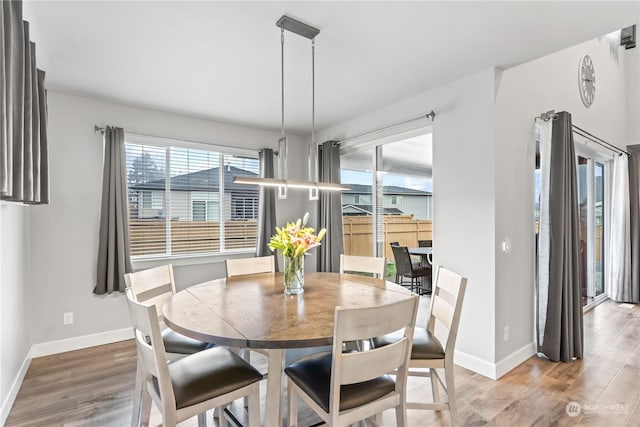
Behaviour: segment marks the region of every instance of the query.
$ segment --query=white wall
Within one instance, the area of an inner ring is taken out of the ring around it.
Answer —
[[[18,204],[0,202],[0,406],[0,425],[3,425],[19,386],[21,377],[25,372],[20,372],[31,345],[30,326],[29,293],[27,276],[29,264],[28,252],[29,240],[28,220],[30,211],[41,209],[41,206],[25,206]]]
[[[102,153],[101,139],[93,130],[94,124],[121,126],[128,132],[245,148],[277,147],[278,133],[89,99],[50,91],[48,101],[49,121],[51,204],[33,210],[30,223],[32,238],[30,254],[33,271],[30,280],[33,291],[32,311],[32,340],[34,344],[97,333],[128,327],[130,323],[125,301],[121,294],[98,296],[91,293],[95,283],[98,227],[100,212]],[[210,263],[176,266],[175,271],[177,285],[180,289],[199,282],[225,276],[223,258],[219,257]],[[278,205],[278,217],[283,218],[304,215],[303,204],[293,193],[290,198]],[[289,172],[302,174],[302,162],[296,162],[297,157],[305,153],[301,138],[291,137]],[[69,311],[74,312],[74,325],[63,326],[62,314]],[[135,264],[133,268],[146,268],[151,264]]]
[[[469,281],[463,309],[457,348],[459,357],[457,363],[475,369],[483,369],[494,362],[495,345],[494,308],[494,170],[494,93],[495,72],[492,68],[426,92],[320,132],[316,140],[341,139],[425,114],[433,109],[436,113],[433,129],[434,262],[468,277]],[[426,121],[415,126],[424,126],[430,123]]]
[[[496,359],[500,360],[533,341],[534,250],[533,215],[534,182],[533,177],[535,154],[532,137],[534,118],[543,112],[553,109],[571,113],[573,123],[619,147],[624,147],[627,137],[627,86],[631,80],[637,85],[638,75],[628,79],[625,73],[628,52],[637,55],[638,48],[627,52],[620,48],[616,60],[605,41],[593,40],[505,71],[500,76],[496,101],[496,196],[495,241],[500,242],[507,237],[511,242],[511,253],[505,254],[496,246],[496,337]],[[588,53],[594,62],[596,75],[596,96],[592,107],[586,108],[582,103],[578,89],[578,65],[581,57]],[[503,329],[507,325],[510,329],[510,341],[503,341]],[[631,106],[637,112],[637,96]],[[633,123],[637,123],[637,114]]]

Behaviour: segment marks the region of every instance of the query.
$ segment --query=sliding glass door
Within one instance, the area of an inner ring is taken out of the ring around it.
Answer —
[[[597,300],[599,296],[604,295],[605,286],[604,286],[606,263],[606,243],[608,235],[609,190],[610,185],[609,172],[610,159],[600,153],[588,150],[583,146],[577,144],[577,169],[580,222],[580,246],[582,269],[583,274],[582,287],[583,305],[587,305]]]
[[[345,255],[385,256],[390,261],[394,259],[390,246],[390,242],[396,242],[402,246],[417,247],[420,240],[432,240],[433,199],[432,194],[432,144],[431,133],[425,132],[403,138],[396,138],[370,141],[364,144],[341,147],[342,183],[351,185],[353,189],[342,193]]]

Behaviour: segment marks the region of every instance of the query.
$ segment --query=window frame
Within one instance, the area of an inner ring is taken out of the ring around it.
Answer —
[[[227,249],[223,251],[169,254],[165,253],[159,254],[131,255],[132,263],[136,269],[154,267],[170,261],[174,265],[193,265],[209,263],[223,262],[226,258],[249,253],[255,253],[256,247],[251,248]],[[125,144],[147,145],[165,149],[173,147],[217,152],[221,155],[231,155],[252,158],[259,162],[259,150],[235,147],[163,137],[137,134],[125,132]],[[218,192],[218,204],[224,197]],[[192,204],[190,199],[189,210],[192,215]],[[170,216],[165,215],[165,219]]]

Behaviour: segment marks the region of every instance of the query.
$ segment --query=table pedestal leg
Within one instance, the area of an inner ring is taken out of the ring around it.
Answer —
[[[268,364],[268,371],[267,386],[265,404],[265,427],[273,427],[282,425],[281,410],[281,405],[283,392],[282,381],[284,362],[284,349],[269,349]]]

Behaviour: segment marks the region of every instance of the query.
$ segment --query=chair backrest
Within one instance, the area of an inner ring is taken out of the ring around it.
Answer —
[[[418,240],[418,246],[421,247],[432,247],[432,240]]]
[[[132,287],[128,287],[126,290],[127,301],[133,327],[137,350],[138,363],[142,371],[142,383],[146,383],[152,376],[157,378],[160,392],[160,398],[165,404],[168,402],[175,402],[175,397],[168,369],[167,361],[167,357],[162,339],[160,325],[156,305],[152,304],[148,305],[137,301]]]
[[[392,249],[394,257],[396,268],[397,274],[411,274],[412,270],[411,258],[407,247],[403,246],[392,246]]]
[[[162,314],[162,306],[176,291],[172,264],[161,266],[124,275],[126,287],[132,289],[132,296],[135,301],[143,303],[146,305],[155,305],[157,313]]]
[[[396,383],[396,391],[401,390],[405,387],[408,364],[410,356],[419,298],[413,294],[409,299],[379,306],[351,308],[337,307],[335,312],[333,354],[330,393],[330,413],[339,413],[340,394],[340,386],[367,381],[397,370]],[[374,349],[357,352],[343,352],[343,342],[364,340],[398,331],[403,330],[403,337],[392,344]]]
[[[390,242],[390,246],[400,246],[399,242],[395,241],[394,242]]]
[[[264,273],[275,273],[275,266],[274,255],[267,256],[250,258],[227,259],[225,260],[226,266],[226,278],[242,275]]]
[[[427,328],[432,334],[436,334],[436,322],[445,329],[446,340],[441,336],[445,345],[445,355],[453,357],[453,352],[455,345],[464,295],[466,289],[467,279],[441,266],[437,266],[435,271],[434,284],[432,292],[432,298],[429,313]]]
[[[377,257],[355,256],[340,254],[340,273],[351,272],[370,273],[379,278],[384,278],[386,263],[386,259],[383,257]]]

